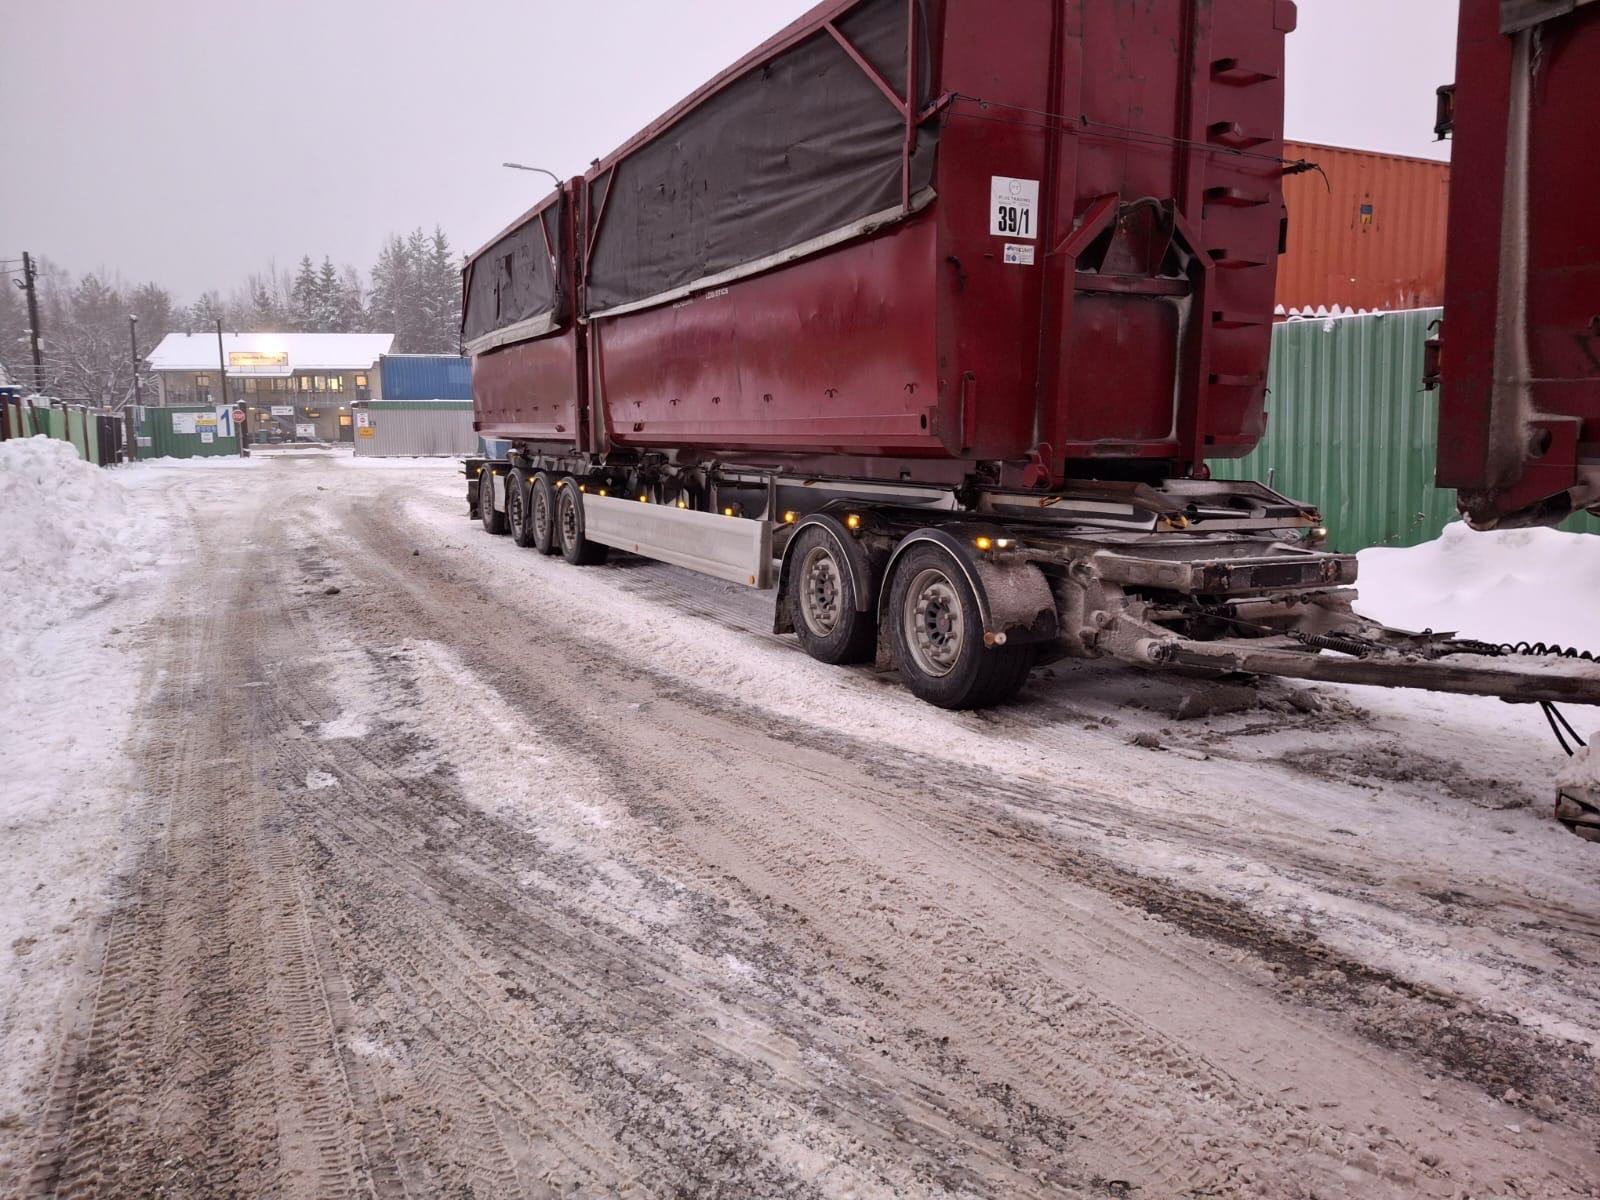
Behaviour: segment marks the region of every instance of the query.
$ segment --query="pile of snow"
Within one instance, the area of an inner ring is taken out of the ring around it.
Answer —
[[[1360,611],[1394,626],[1416,630],[1428,628],[1492,642],[1544,642],[1600,652],[1600,536],[1541,528],[1477,533],[1461,522],[1448,526],[1437,540],[1406,549],[1374,548],[1359,553]]]
[[[1600,536],[1541,528],[1477,533],[1459,521],[1446,527],[1439,539],[1406,549],[1372,548],[1359,553],[1359,611],[1394,626],[1418,631],[1429,628],[1494,643],[1545,643],[1600,654]],[[1600,754],[1591,753],[1566,765],[1558,783],[1600,785]],[[1591,734],[1586,727],[1599,709],[1580,707],[1569,710],[1569,716],[1591,743],[1600,743],[1600,729]],[[1512,714],[1495,709],[1495,724],[1505,726],[1516,720],[1535,730],[1541,722],[1523,705],[1524,711]],[[1442,707],[1443,698],[1433,698],[1434,707]]]
[[[5,512],[5,534],[0,539],[0,605],[9,616],[6,636],[16,637],[57,623],[112,596],[128,576],[154,559],[142,526],[123,489],[110,472],[83,461],[68,442],[39,436],[0,442],[0,512]]]

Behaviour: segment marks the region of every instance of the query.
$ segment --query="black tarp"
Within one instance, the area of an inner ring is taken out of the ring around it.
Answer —
[[[565,318],[564,299],[560,294],[549,248],[553,248],[558,258],[564,252],[561,242],[563,196],[549,205],[475,256],[468,265],[464,288],[463,341],[469,345],[483,336],[547,315],[557,324]]]
[[[596,312],[649,298],[782,252],[900,204],[904,120],[893,104],[826,31],[820,31],[724,87],[596,180],[591,208],[600,221],[588,270],[587,308]],[[906,76],[907,0],[867,0],[835,23],[843,36],[903,96]],[[932,180],[937,133],[932,122],[920,128],[910,171],[913,196]],[[925,21],[919,19],[919,108],[931,94]]]

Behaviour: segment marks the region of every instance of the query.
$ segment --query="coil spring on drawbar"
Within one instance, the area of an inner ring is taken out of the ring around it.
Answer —
[[[1306,646],[1319,649],[1325,649],[1347,654],[1359,658],[1365,658],[1374,648],[1368,643],[1359,639],[1331,634],[1321,634],[1294,632],[1289,635],[1295,640]]]
[[[1600,661],[1594,652],[1555,644],[1521,642],[1500,644],[1498,650],[1502,655],[1549,656],[1588,661]]]

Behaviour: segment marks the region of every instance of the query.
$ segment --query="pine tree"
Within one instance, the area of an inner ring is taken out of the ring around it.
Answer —
[[[318,305],[318,276],[309,256],[303,256],[293,283],[289,300],[288,323],[293,331],[309,332],[314,330]]]
[[[329,258],[325,256],[317,277],[312,299],[311,324],[313,332],[334,332],[337,327],[341,296],[341,286],[337,272]]]
[[[339,308],[336,328],[344,332],[354,332],[363,331],[367,324],[363,285],[359,274],[354,267],[346,265],[342,271]]]
[[[190,326],[200,331],[214,328],[217,321],[224,317],[224,306],[218,293],[214,290],[204,292],[189,308],[188,313]]]
[[[424,296],[428,350],[441,353],[456,353],[460,346],[461,289],[459,269],[443,229],[437,225],[428,245],[424,274],[426,281]]]

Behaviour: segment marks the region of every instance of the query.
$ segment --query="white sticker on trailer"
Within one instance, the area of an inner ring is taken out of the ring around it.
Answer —
[[[1027,244],[1006,243],[1004,247],[1003,260],[1007,265],[1033,265],[1035,261],[1035,247]]]
[[[1037,238],[1040,181],[1008,177],[994,176],[991,180],[990,235],[1033,240]]]

